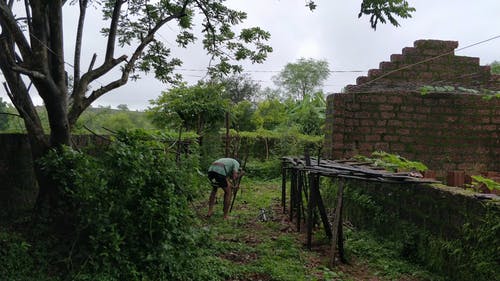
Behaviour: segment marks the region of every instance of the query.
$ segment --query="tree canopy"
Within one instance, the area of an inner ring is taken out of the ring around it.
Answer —
[[[303,99],[307,94],[311,94],[322,86],[325,80],[329,77],[330,73],[327,61],[301,58],[294,63],[288,63],[280,73],[273,78],[275,84],[285,89],[287,97],[298,99]]]

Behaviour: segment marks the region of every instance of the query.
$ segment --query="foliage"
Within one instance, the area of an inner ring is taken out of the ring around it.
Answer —
[[[280,73],[273,78],[275,84],[285,89],[286,91],[287,98],[296,99],[304,99],[307,94],[311,95],[315,91],[319,90],[322,86],[325,80],[329,77],[330,73],[327,61],[301,58],[294,63],[288,63]]]
[[[3,113],[7,113],[7,110],[8,106],[6,102],[5,103],[1,97],[0,98],[0,130],[5,130],[9,125],[9,115],[7,114],[1,114]]]
[[[301,134],[299,132],[291,130],[279,131],[273,131],[260,129],[254,132],[238,132],[231,130],[231,134],[232,142],[237,142],[232,144],[233,147],[237,147],[244,151],[250,151],[255,158],[265,159],[274,158],[278,158],[284,155],[296,155],[303,154],[305,149],[316,151],[322,148],[323,136],[312,136]],[[248,147],[242,147],[242,143]]]
[[[112,109],[109,107],[100,107],[98,108],[88,108],[82,115],[75,126],[74,133],[89,134],[89,130],[95,133],[102,134],[108,134],[112,131],[139,129],[152,129],[153,127],[145,112],[141,112],[131,111],[122,107],[117,110]]]
[[[41,254],[37,252],[29,242],[20,235],[12,231],[5,231],[0,228],[0,280],[19,281],[43,281],[47,280],[55,281],[59,279],[55,278],[49,278],[48,272],[44,271],[44,266],[48,265]]]
[[[411,161],[401,156],[381,151],[376,151],[371,154],[372,158],[360,155],[357,155],[353,158],[363,161],[367,161],[372,163],[373,165],[382,167],[387,170],[395,172],[400,171],[418,171],[422,172],[428,170],[427,166],[422,163],[415,161]]]
[[[145,134],[140,132],[134,135],[120,133],[115,141],[98,157],[92,157],[68,148],[57,151],[53,150],[41,163],[45,171],[51,171],[50,175],[58,182],[60,191],[64,199],[58,207],[61,214],[69,214],[69,228],[74,232],[59,242],[67,253],[68,257],[65,262],[73,274],[80,272],[71,279],[83,280],[210,280],[214,278],[200,263],[202,252],[197,250],[208,241],[201,229],[197,228],[189,204],[198,192],[202,179],[193,171],[198,165],[197,158],[188,158],[179,163],[163,152],[164,144],[151,138],[145,141]]]
[[[491,69],[491,73],[494,74],[500,75],[500,61],[493,61],[490,65]]]
[[[166,92],[164,92],[155,100],[150,101],[152,106],[148,110],[149,115],[153,123],[160,128],[177,128],[181,127],[187,130],[195,130],[198,134],[202,134],[205,129],[213,127],[218,121],[224,120],[224,114],[228,107],[228,102],[222,96],[223,88],[219,85],[201,83],[195,86],[188,86],[184,84],[178,87],[173,88]]]
[[[370,23],[372,28],[375,29],[379,21],[385,24],[387,20],[394,26],[399,26],[399,24],[395,17],[396,16],[400,17],[404,19],[411,18],[411,13],[415,11],[415,8],[409,6],[408,2],[405,0],[387,0],[383,1],[377,0],[363,0],[361,5],[361,9],[358,15],[358,18],[364,15],[370,15]]]
[[[479,90],[461,87],[449,86],[435,86],[425,85],[419,89],[422,96],[424,96],[430,93],[465,93],[470,94],[481,95],[483,99],[488,100],[495,98],[500,98],[500,91],[496,91],[492,90],[484,89]]]
[[[473,179],[472,184],[473,186],[477,187],[480,185],[484,185],[487,189],[491,191],[496,190],[500,190],[500,183],[488,178],[486,178],[482,176],[475,175],[470,177]]]
[[[245,171],[248,176],[255,179],[268,180],[279,178],[281,175],[281,163],[280,159],[272,159],[274,160],[262,161],[252,161],[247,163]]]
[[[256,123],[252,120],[254,113],[255,115],[256,108],[251,102],[244,100],[246,101],[242,101],[231,107],[231,120],[232,128],[238,131],[253,131],[257,129]]]
[[[378,245],[385,244],[389,245],[398,256],[412,262],[420,264],[429,270],[437,274],[442,274],[442,278],[435,278],[426,277],[425,280],[444,280],[485,281],[490,280],[499,273],[497,254],[499,242],[500,221],[499,210],[497,203],[486,203],[481,211],[482,216],[478,218],[474,215],[466,216],[463,225],[453,229],[447,229],[439,218],[437,213],[422,213],[420,206],[425,206],[434,201],[425,201],[420,195],[413,198],[419,198],[419,203],[412,207],[407,205],[402,209],[398,206],[402,203],[397,199],[401,196],[409,196],[413,193],[405,193],[405,188],[381,188],[382,184],[366,185],[351,184],[345,190],[344,204],[346,217],[358,228],[368,231],[376,237]],[[385,258],[380,259],[379,255],[385,255],[382,250],[375,250],[371,251],[362,247],[358,249],[372,260],[372,264],[378,264],[387,269]],[[347,247],[359,248],[352,241],[346,243]],[[417,223],[421,218],[425,218],[424,222]],[[434,226],[433,221],[437,221],[438,225]],[[402,194],[394,194],[392,190]]]
[[[234,75],[217,79],[215,82],[221,84],[224,88],[223,97],[230,100],[232,104],[237,104],[243,101],[248,100],[246,101],[252,100],[258,93],[260,89],[260,84],[252,80],[251,76],[248,74],[234,74]]]
[[[272,130],[279,126],[280,124],[284,123],[287,118],[286,111],[285,112],[286,107],[282,102],[277,99],[266,99],[258,104],[257,108],[254,114],[252,121],[258,129]]]
[[[287,114],[290,118],[289,123],[296,123],[299,127],[301,133],[307,135],[323,135],[323,127],[325,122],[326,104],[323,92],[318,92],[313,95],[306,94],[303,99],[295,102],[291,104],[287,111]]]

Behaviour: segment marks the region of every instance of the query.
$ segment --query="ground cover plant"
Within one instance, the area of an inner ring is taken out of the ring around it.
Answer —
[[[316,229],[315,240],[312,251],[307,250],[305,244],[305,233],[295,231],[295,223],[289,221],[287,215],[282,213],[282,209],[280,205],[281,181],[277,179],[273,180],[256,180],[247,178],[242,181],[242,189],[236,203],[230,219],[226,221],[222,220],[222,214],[221,207],[217,208],[214,216],[208,219],[202,219],[205,228],[209,229],[214,239],[212,254],[225,264],[225,280],[333,280],[337,281],[360,280],[405,280],[409,281],[426,280],[442,280],[442,279],[401,258],[395,249],[393,244],[375,239],[370,233],[359,231],[351,227],[346,230],[346,248],[349,264],[343,264],[333,269],[328,268],[329,243],[321,229]],[[199,209],[203,208],[204,202],[200,202]],[[203,217],[203,211],[198,214]]]

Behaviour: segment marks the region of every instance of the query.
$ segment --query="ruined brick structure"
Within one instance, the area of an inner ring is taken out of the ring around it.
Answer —
[[[346,86],[346,93],[329,95],[327,99],[327,113],[325,147],[326,157],[334,159],[347,158],[357,154],[368,155],[375,150],[382,150],[422,162],[442,176],[449,170],[462,170],[472,173],[476,173],[489,170],[500,171],[500,98],[487,99],[482,95],[474,92],[500,91],[500,75],[491,75],[489,66],[481,66],[478,58],[454,55],[454,50],[459,46],[457,41],[419,40],[414,43],[414,47],[403,48],[402,54],[392,54],[390,62],[381,62],[379,69],[370,70],[367,77],[359,77],[356,85]],[[426,85],[448,87],[436,88],[424,95],[420,89]]]

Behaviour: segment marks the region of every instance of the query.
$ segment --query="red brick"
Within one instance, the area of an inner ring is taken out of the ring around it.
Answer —
[[[378,142],[380,143],[375,143],[374,146],[374,150],[381,151],[389,151],[389,144],[384,142]]]
[[[415,107],[410,105],[401,105],[400,110],[403,112],[413,112],[415,109]]]
[[[410,134],[410,130],[406,129],[398,129],[397,132],[399,135],[408,135]]]
[[[394,109],[395,108],[391,105],[381,104],[382,105],[378,105],[380,106],[378,107],[380,111],[393,111]]]
[[[405,120],[411,120],[413,115],[414,114],[406,113],[402,112],[404,113],[397,113],[397,117],[400,119]]]
[[[387,102],[393,104],[402,104],[403,102],[403,98],[400,96],[390,96],[392,97],[388,97]]]
[[[371,127],[358,127],[357,131],[362,134],[367,134],[371,133]]]
[[[489,117],[482,117],[481,119],[481,123],[484,124],[488,124],[493,123]]]
[[[357,112],[354,114],[355,118],[364,119],[370,118],[371,117],[370,112]]]
[[[373,152],[373,145],[368,143],[362,143],[359,148],[360,152],[365,152],[369,153]]]
[[[379,69],[370,69],[368,72],[368,77],[371,78],[375,78],[381,76],[383,73],[383,71]]]
[[[380,135],[367,135],[365,138],[366,141],[369,142],[377,142],[381,140]]]
[[[405,59],[409,58],[408,57],[408,55],[414,55],[418,54],[418,52],[416,48],[408,47],[404,47],[402,50],[402,54]]]
[[[374,127],[376,128],[372,128],[372,133],[377,134],[383,134],[387,133],[387,129],[385,128],[380,128]]]
[[[388,120],[388,124],[386,125],[396,127],[401,127],[403,124],[403,122],[399,120]]]
[[[417,123],[413,121],[406,121],[403,123],[404,127],[411,128],[417,128]]]
[[[386,96],[375,94],[377,95],[372,95],[370,101],[376,103],[385,103],[387,100]]]
[[[414,143],[415,141],[416,140],[412,137],[404,136],[403,135],[400,139],[401,142],[404,143]]]
[[[483,125],[485,126],[481,126],[482,130],[484,130],[490,132],[496,131],[498,130],[496,125]]]
[[[399,152],[404,151],[405,147],[403,144],[399,143],[392,143],[391,145],[390,143],[390,148],[391,152]]]
[[[366,76],[359,76],[358,78],[357,76],[356,83],[358,85],[364,84],[370,81],[371,79]]]
[[[396,69],[396,65],[394,63],[390,62],[389,62],[384,61],[379,63],[379,69],[384,70],[382,71],[386,71],[395,70]]]
[[[391,142],[399,141],[400,136],[399,138],[399,136],[391,135],[385,135],[383,138],[384,141]]]
[[[371,119],[367,119],[367,120],[364,119],[360,121],[361,126],[375,126],[375,121]]]
[[[395,117],[395,113],[389,112],[381,112],[380,115],[381,118],[384,119],[391,119]]]
[[[430,107],[418,106],[415,108],[415,112],[420,113],[429,113],[431,112],[431,108]]]

